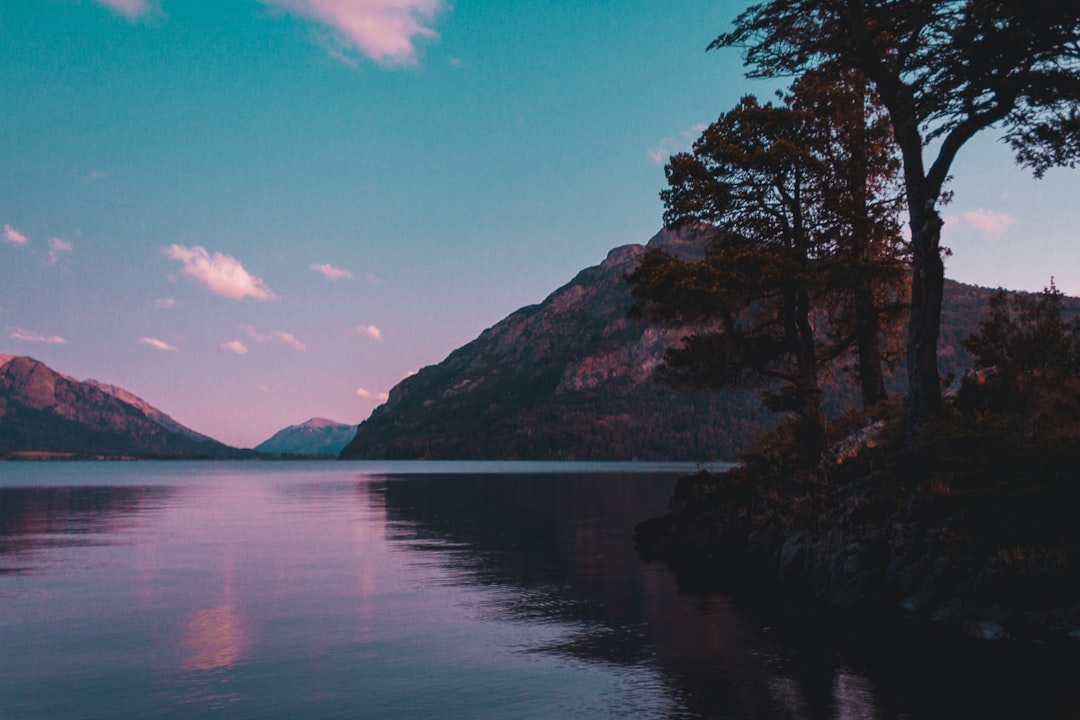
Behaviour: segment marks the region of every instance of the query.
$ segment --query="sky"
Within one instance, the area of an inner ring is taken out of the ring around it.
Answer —
[[[193,429],[235,446],[252,447],[282,428],[317,416],[357,424],[407,375],[440,360],[521,306],[536,303],[619,245],[645,242],[661,227],[663,166],[670,154],[687,149],[703,128],[748,93],[771,94],[776,85],[746,79],[738,53],[704,51],[744,4],[711,0],[455,0],[3,0],[0,9],[0,354],[29,355],[70,376],[123,386]],[[1054,169],[1038,182],[1017,167],[991,130],[965,146],[954,166],[954,201],[944,209],[948,276],[988,287],[1039,290],[1053,278],[1065,293],[1080,294],[1080,245],[1072,240],[1080,220],[1080,174]]]

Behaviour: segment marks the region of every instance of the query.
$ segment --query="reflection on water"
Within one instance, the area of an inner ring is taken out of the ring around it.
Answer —
[[[189,654],[182,666],[186,670],[210,670],[232,666],[239,660],[244,639],[244,633],[235,605],[220,605],[215,607],[195,612],[183,623],[182,644]]]
[[[0,464],[0,716],[17,718],[396,717],[480,718],[625,717],[925,720],[960,717],[1077,717],[1074,658],[1057,664],[999,649],[958,653],[882,636],[871,640],[778,619],[746,598],[685,584],[661,564],[642,565],[629,542],[634,522],[663,510],[672,485],[671,473],[536,473],[536,465],[510,474],[465,472],[459,463],[453,475],[395,474],[352,463],[169,463],[40,465]]]

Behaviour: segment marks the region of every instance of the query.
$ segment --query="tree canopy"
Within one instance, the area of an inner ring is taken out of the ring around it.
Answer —
[[[915,431],[940,409],[941,395],[936,355],[944,277],[940,240],[942,223],[938,208],[955,156],[966,142],[985,129],[997,127],[1014,150],[1018,162],[1032,169],[1037,178],[1054,166],[1074,167],[1080,156],[1080,3],[1051,0],[771,0],[751,6],[736,19],[733,30],[718,37],[710,47],[742,47],[751,76],[767,77],[806,73],[856,72],[871,84],[886,111],[901,154],[911,237],[912,287],[907,339],[909,391],[905,408],[909,431]]]
[[[716,230],[707,258],[691,264],[660,252],[649,253],[630,278],[641,307],[655,317],[712,323],[666,354],[665,377],[677,384],[718,387],[757,377],[781,381],[781,391],[767,396],[770,407],[795,413],[808,453],[820,450],[825,438],[818,373],[854,344],[858,345],[864,401],[869,406],[885,398],[879,342],[882,289],[903,284],[894,177],[897,169],[887,126],[869,101],[864,83],[812,76],[800,79],[776,106],[749,95],[705,130],[690,152],[673,156],[666,169],[669,187],[661,193],[667,226],[704,222]],[[835,318],[832,337],[814,327],[825,309]]]

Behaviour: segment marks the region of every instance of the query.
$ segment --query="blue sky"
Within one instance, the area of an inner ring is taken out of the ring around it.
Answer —
[[[318,416],[358,423],[404,374],[436,362],[517,308],[535,302],[619,245],[647,240],[660,227],[663,161],[747,92],[769,93],[768,87],[746,80],[737,55],[703,51],[737,12],[741,3],[689,0],[543,2],[402,0],[4,0],[0,16],[0,353],[31,355],[70,375],[121,384],[195,429],[237,446],[251,446],[284,426]],[[1014,167],[1006,150],[987,135],[963,150],[955,169],[956,200],[946,209],[949,276],[985,285],[1039,290],[1052,275],[1065,292],[1080,293],[1080,264],[1072,237],[1080,212],[1077,174],[1055,170],[1038,183]]]

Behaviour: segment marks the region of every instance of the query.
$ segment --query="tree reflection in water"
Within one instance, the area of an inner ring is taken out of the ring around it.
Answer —
[[[408,553],[412,562],[436,562],[450,569],[453,583],[486,588],[489,600],[475,611],[544,627],[558,625],[564,632],[543,634],[522,652],[558,653],[594,662],[629,667],[650,666],[660,673],[682,717],[917,720],[963,717],[1074,717],[1080,708],[1071,688],[1075,657],[1057,658],[980,645],[928,643],[885,630],[867,635],[864,628],[836,624],[820,626],[785,616],[737,588],[720,589],[701,584],[701,578],[674,575],[664,564],[642,564],[630,542],[634,523],[664,511],[671,487],[670,478],[631,473],[627,475],[564,475],[408,476],[386,477],[369,486],[371,501],[385,504],[388,540]]]

